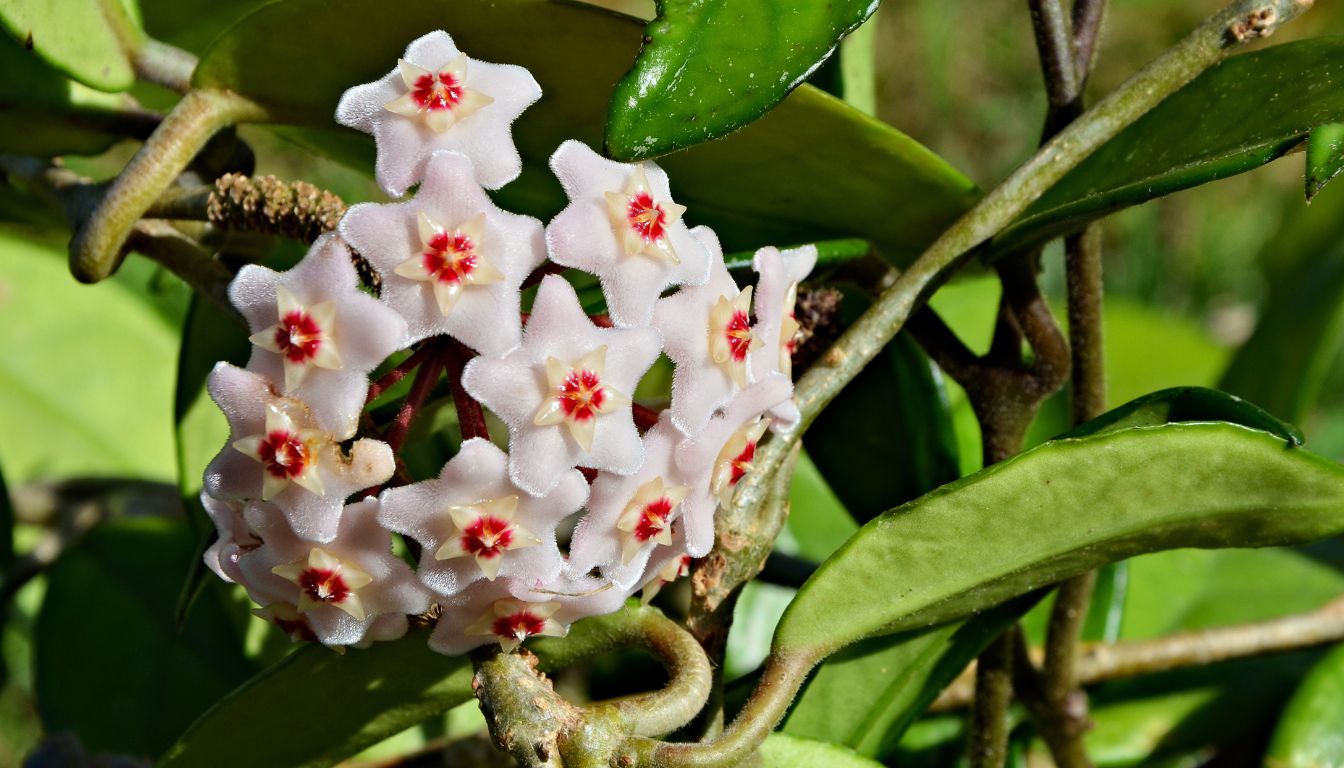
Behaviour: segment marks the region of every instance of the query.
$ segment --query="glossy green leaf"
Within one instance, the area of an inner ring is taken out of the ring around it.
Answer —
[[[1060,436],[1061,438],[1080,437],[1138,427],[1181,422],[1227,422],[1271,433],[1294,445],[1301,445],[1305,439],[1296,427],[1277,418],[1258,406],[1239,397],[1206,387],[1174,387],[1142,396],[1108,412]]]
[[[230,88],[269,107],[283,123],[330,128],[337,100],[344,89],[386,75],[408,42],[430,29],[445,28],[471,56],[526,66],[539,81],[545,96],[515,124],[515,137],[527,165],[522,178],[500,191],[501,200],[521,211],[548,219],[564,205],[564,197],[545,162],[560,142],[571,137],[599,147],[609,99],[605,84],[614,83],[632,62],[642,37],[639,23],[593,9],[539,0],[472,1],[410,0],[398,3],[396,14],[362,0],[288,0],[267,5],[230,29],[203,56],[194,78],[197,86]],[[773,244],[860,237],[870,240],[886,258],[907,262],[979,196],[972,183],[914,140],[817,90],[802,87],[761,120],[735,135],[665,159],[677,199],[689,206],[688,221],[714,226],[729,252]],[[320,142],[353,160],[355,142],[325,133]],[[329,40],[358,40],[358,45],[331,46]],[[303,77],[276,76],[285,72],[304,72]],[[310,64],[320,54],[322,67]]]
[[[929,626],[974,613],[1039,586],[1145,552],[1180,547],[1250,547],[1311,541],[1344,531],[1344,469],[1268,433],[1223,423],[1187,423],[1129,429],[1083,438],[1052,441],[882,515],[864,527],[806,583],[780,623],[775,649],[823,654],[863,638]],[[1080,514],[1087,514],[1087,525],[1061,524]],[[973,567],[949,569],[946,563],[963,563]]]
[[[133,59],[144,38],[134,14],[135,4],[121,0],[10,0],[0,5],[0,26],[26,47],[30,48],[53,66],[86,85],[105,91],[125,91],[134,81]]]
[[[659,16],[647,26],[644,46],[630,71],[619,82],[613,95],[606,135],[606,151],[622,161],[649,158],[721,137],[755,120],[780,102],[832,53],[841,38],[868,17],[878,6],[873,0],[836,0],[826,3],[793,3],[776,0],[659,0]]]
[[[768,736],[759,749],[764,768],[881,768],[881,764],[863,757],[852,750],[825,741],[801,738],[781,733],[774,733]]]
[[[907,334],[895,338],[872,364],[868,365],[817,418],[804,437],[804,444],[826,480],[855,519],[862,522],[958,477],[958,454],[945,390],[929,359]]]
[[[177,334],[126,286],[127,274],[95,287],[77,284],[69,275],[64,243],[39,244],[0,228],[0,250],[5,256],[0,276],[0,395],[0,454],[10,481],[18,486],[40,477],[122,475],[171,481],[173,463],[171,414],[162,405],[171,399]]]
[[[776,549],[819,563],[827,558],[858,530],[858,526],[819,471],[807,452],[802,450],[796,463],[790,489],[790,512],[785,522],[785,527],[776,543]]]
[[[1289,43],[1230,58],[1207,71],[1128,127],[1062,178],[991,244],[995,252],[1013,251],[1037,245],[1113,211],[1180,190],[1256,168],[1279,157],[1298,145],[1315,127],[1344,120],[1344,38],[1319,38]]]
[[[1321,768],[1344,765],[1344,645],[1336,648],[1315,666],[1293,696],[1281,717],[1266,758],[1266,764],[1281,768]]]
[[[950,682],[993,640],[1037,602],[1040,595],[1034,594],[993,607],[964,622],[954,622],[929,629],[863,640],[828,658],[809,679],[783,724],[782,731],[796,736],[828,740],[847,746],[864,756],[885,760],[894,750],[904,732]]]
[[[6,73],[0,80],[0,105],[7,118],[0,122],[0,152],[46,156],[64,154],[97,154],[128,135],[144,139],[156,124],[152,116],[129,109],[127,96],[100,92],[71,80],[7,35],[0,34],[0,70]]]
[[[242,654],[242,640],[225,604],[223,588],[210,592],[180,633],[172,621],[178,583],[169,575],[183,572],[194,551],[191,537],[182,522],[150,517],[104,523],[61,556],[48,575],[48,587],[36,628],[35,680],[38,705],[46,731],[74,730],[90,751],[153,755],[161,753],[187,724],[216,700],[255,671]]]
[[[472,665],[466,656],[448,657],[429,650],[426,632],[414,631],[398,640],[372,644],[368,649],[349,649],[342,655],[317,645],[303,646],[222,698],[187,730],[157,764],[161,768],[191,768],[202,765],[255,765],[314,768],[333,765],[365,748],[472,698]],[[585,619],[574,624],[566,638],[540,638],[528,643],[546,671],[555,670],[623,645],[615,615]],[[627,614],[656,613],[654,608],[626,607]]]
[[[1308,139],[1306,153],[1306,198],[1309,202],[1332,180],[1344,169],[1344,123],[1332,123],[1316,127],[1311,132]]]

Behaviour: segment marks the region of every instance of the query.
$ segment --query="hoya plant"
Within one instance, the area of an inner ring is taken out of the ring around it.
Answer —
[[[1344,588],[1344,403],[1331,396],[1344,318],[1343,200],[1325,185],[1344,167],[1344,42],[1303,21],[1312,0],[1242,0],[1160,16],[1165,3],[1037,0],[1009,9],[991,3],[732,0],[576,3],[544,0],[266,1],[7,0],[1,4],[0,261],[0,382],[5,690],[0,696],[0,752],[6,762],[49,765],[877,766],[1344,765]],[[1026,61],[1030,91],[996,92],[990,41]],[[1158,198],[1260,168],[1247,184]],[[974,166],[982,186],[900,128]],[[1150,62],[1105,41],[1140,39]]]

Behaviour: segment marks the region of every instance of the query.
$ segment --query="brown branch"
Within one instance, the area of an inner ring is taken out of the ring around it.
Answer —
[[[467,347],[454,339],[450,345],[445,358],[446,372],[452,386],[455,407],[457,412],[461,440],[465,441],[474,438],[490,439],[488,427],[481,404],[467,393],[461,382],[463,369],[474,354]]]
[[[1081,646],[1076,673],[1080,684],[1089,686],[1111,681],[1262,655],[1288,652],[1344,641],[1344,598],[1338,598],[1322,608],[1310,612],[1254,623],[1220,627],[1146,640]],[[943,712],[962,708],[972,703],[974,671],[968,668],[930,706],[929,712]],[[1034,649],[1029,658],[1038,665],[1043,659],[1044,650]]]
[[[433,341],[426,345],[434,349],[421,364],[406,398],[393,422],[384,434],[383,439],[391,448],[394,453],[398,452],[402,446],[419,411],[424,404],[438,380],[443,367],[441,342]]]
[[[995,638],[980,656],[975,670],[974,693],[968,744],[969,761],[972,768],[993,768],[1004,765],[1006,760],[1009,734],[1006,714],[1013,697],[1012,677],[1016,636],[1010,631]]]

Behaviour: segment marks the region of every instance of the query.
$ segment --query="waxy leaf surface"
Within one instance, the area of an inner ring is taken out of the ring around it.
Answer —
[[[759,749],[764,768],[881,768],[881,764],[865,758],[851,750],[826,741],[801,738],[781,733],[773,733],[768,736]]]
[[[1321,768],[1328,766],[1344,765],[1344,646],[1339,646],[1317,663],[1291,698],[1279,721],[1266,758],[1266,764],[1281,768]]]
[[[203,56],[194,78],[197,86],[227,88],[265,105],[279,122],[329,128],[340,93],[349,87],[379,78],[392,68],[408,42],[428,30],[443,28],[474,58],[523,65],[539,80],[544,97],[515,123],[515,138],[526,162],[523,176],[499,192],[501,203],[545,219],[559,211],[566,201],[545,162],[563,139],[572,138],[600,148],[611,85],[627,70],[639,47],[643,28],[636,22],[589,8],[537,0],[472,1],[410,0],[398,3],[396,14],[361,0],[287,0],[267,5],[228,30]],[[858,236],[870,240],[886,258],[906,263],[976,199],[978,192],[970,181],[914,140],[813,88],[803,87],[760,120],[737,134],[660,161],[671,176],[675,199],[689,206],[687,221],[715,227],[727,251]],[[332,139],[329,131],[320,143],[345,158],[358,158],[357,141]],[[331,46],[330,40],[358,39],[359,45]]]
[[[743,126],[767,112],[799,85],[835,48],[841,37],[862,23],[877,7],[875,0],[835,0],[825,3],[802,3],[777,0],[661,0],[658,17],[647,26],[644,47],[613,95],[606,137],[607,151],[615,158],[626,160],[650,158],[717,138]]]
[[[871,521],[816,572],[784,615],[775,639],[775,649],[823,654],[866,637],[927,627],[984,610],[1011,597],[1098,566],[1146,552],[1179,547],[1249,547],[1310,542],[1344,531],[1344,469],[1266,432],[1223,423],[1184,423],[1128,429],[1084,438],[1055,440],[938,490]],[[966,568],[948,568],[947,563],[964,563]]]
[[[1054,185],[990,245],[995,253],[1024,249],[1077,229],[1091,220],[1150,199],[1259,167],[1296,147],[1315,127],[1344,120],[1344,38],[1331,37],[1288,43],[1252,53],[1231,57],[1203,74],[1122,131]]]
[[[117,0],[11,0],[0,5],[0,23],[9,34],[55,67],[80,82],[103,91],[122,91],[128,89],[136,78],[131,61],[144,37],[132,15],[134,3]]]
[[[1338,122],[1320,126],[1312,130],[1308,140],[1306,152],[1306,197],[1309,202],[1333,179],[1344,169],[1344,125]]]

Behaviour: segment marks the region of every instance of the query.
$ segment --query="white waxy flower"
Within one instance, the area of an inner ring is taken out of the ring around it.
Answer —
[[[629,394],[659,354],[662,339],[653,328],[598,328],[586,317],[572,287],[561,277],[553,275],[542,279],[521,345],[499,358],[476,357],[466,367],[461,378],[464,389],[498,415],[509,427],[509,469],[512,482],[531,495],[547,494],[568,470],[577,465],[624,475],[636,472],[643,460],[643,447],[633,419]]]
[[[684,515],[684,504],[707,503],[700,495],[691,495],[691,482],[673,462],[673,450],[682,437],[671,422],[669,413],[665,411],[654,426],[644,435],[645,462],[637,473],[627,476],[599,473],[593,484],[587,511],[577,527],[571,542],[568,569],[572,574],[586,574],[596,567],[619,588],[630,589],[641,580],[651,553],[671,544],[674,536],[674,523]]]
[[[776,370],[792,381],[792,361],[799,325],[794,314],[798,284],[809,275],[816,263],[817,251],[815,246],[809,245],[783,251],[769,246],[758,250],[753,259],[753,267],[759,276],[755,301],[755,325],[751,331],[767,345],[766,350],[751,356],[751,367],[755,378],[761,378]],[[772,409],[775,431],[788,431],[797,425],[800,415],[796,404],[790,399]]]
[[[528,583],[556,578],[563,566],[563,559],[556,543],[556,525],[579,510],[588,496],[588,484],[577,470],[564,473],[559,483],[545,497],[531,497],[513,485],[508,476],[508,456],[487,440],[477,438],[464,441],[458,453],[444,466],[438,478],[384,491],[378,520],[389,529],[415,539],[422,545],[418,576],[439,595],[455,595],[481,579],[512,578]]]
[[[497,640],[505,652],[511,652],[529,637],[536,636],[564,637],[568,629],[553,618],[561,606],[556,602],[527,602],[509,599],[500,599],[495,602],[463,631],[469,636],[484,636]]]
[[[520,285],[545,258],[543,228],[539,220],[505,211],[496,206],[477,184],[471,160],[456,152],[436,152],[426,165],[425,178],[413,200],[392,204],[357,204],[350,209],[340,223],[340,233],[382,276],[381,300],[405,317],[408,325],[407,345],[436,334],[451,335],[484,355],[497,356],[520,343]]]
[[[203,552],[203,559],[206,565],[226,582],[236,582],[238,578],[237,562],[240,555],[260,545],[260,541],[248,528],[243,518],[241,503],[217,500],[202,492],[200,496],[201,505],[217,529],[218,538]]]
[[[519,175],[522,161],[512,139],[511,126],[521,113],[540,98],[541,89],[526,68],[479,61],[463,55],[447,33],[435,30],[411,42],[396,67],[380,80],[352,88],[344,93],[336,109],[336,122],[373,135],[377,146],[375,175],[380,188],[397,198],[423,178],[425,166],[434,150],[449,150],[464,153],[476,167],[479,184],[495,190]]]
[[[431,649],[447,655],[459,655],[479,646],[497,643],[506,651],[511,651],[528,638],[536,635],[565,636],[569,622],[574,620],[560,604],[544,594],[526,595],[527,587],[515,579],[501,578],[492,582],[482,581],[472,585],[469,589],[441,601],[442,613],[429,642]]]
[[[720,506],[729,507],[742,479],[753,469],[757,445],[768,425],[763,415],[792,395],[792,384],[779,373],[772,373],[735,397],[709,424],[701,433],[680,443],[675,452],[676,465],[692,482],[692,495],[686,502],[685,520],[687,549],[695,558],[705,556],[713,542],[713,513]]]
[[[753,358],[762,342],[753,331],[750,320],[752,287],[739,290],[723,263],[721,249],[713,232],[706,227],[698,227],[691,232],[705,244],[713,257],[709,279],[704,285],[682,288],[672,295],[657,302],[651,323],[663,334],[666,352],[675,364],[671,411],[674,423],[686,436],[695,435],[705,428],[712,414],[750,384]]]
[[[691,555],[674,549],[664,553],[661,564],[656,567],[650,567],[647,581],[642,585],[641,600],[642,605],[648,605],[661,590],[665,586],[689,575],[693,559]]]
[[[344,499],[356,492],[388,480],[395,469],[393,454],[387,444],[371,439],[356,440],[346,456],[334,436],[319,428],[304,401],[279,395],[265,377],[219,362],[207,381],[208,391],[224,413],[230,425],[230,440],[205,470],[204,492],[220,500],[267,500],[282,509],[299,535],[323,543],[335,536]]]
[[[403,635],[408,625],[406,616],[428,610],[431,596],[408,566],[391,552],[391,534],[377,524],[377,501],[369,499],[345,508],[337,534],[330,542],[315,542],[295,535],[284,516],[269,505],[250,504],[245,511],[245,518],[264,544],[240,557],[241,582],[256,602],[269,608],[274,616],[295,627],[293,612],[300,614],[317,640],[331,647],[361,644],[372,631],[381,640]]]
[[[319,237],[305,257],[293,268],[281,274],[257,265],[244,266],[229,288],[230,299],[250,324],[253,352],[247,368],[271,379],[286,394],[304,400],[323,429],[342,440],[354,434],[368,389],[368,374],[405,342],[406,323],[396,312],[361,291],[348,248],[332,233]]]
[[[662,291],[672,285],[701,285],[708,277],[711,257],[704,244],[693,237],[682,218],[685,207],[672,203],[666,174],[653,163],[625,164],[605,159],[578,141],[565,141],[551,158],[551,167],[572,202],[546,228],[547,249],[553,262],[598,275],[613,323],[624,326],[648,324],[654,303]]]

